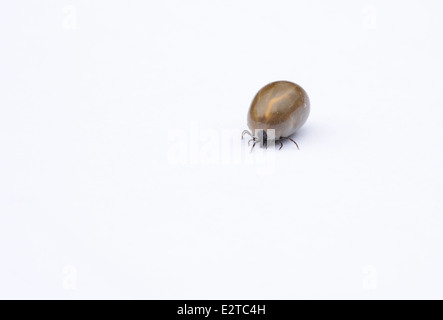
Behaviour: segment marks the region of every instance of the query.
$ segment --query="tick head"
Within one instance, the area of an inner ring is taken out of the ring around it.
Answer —
[[[260,148],[267,147],[268,137],[266,130],[261,129],[257,129],[255,132],[255,142],[260,144]]]
[[[260,142],[260,147],[267,147],[268,138],[267,133],[265,130],[259,130],[258,134],[258,138]]]

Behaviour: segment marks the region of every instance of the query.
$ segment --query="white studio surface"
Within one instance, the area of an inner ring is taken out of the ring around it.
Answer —
[[[3,1],[0,11],[0,298],[39,299],[400,299],[443,298],[443,197],[443,59],[442,1],[194,1],[54,1]],[[258,148],[252,156],[240,138],[252,98],[263,85],[279,79],[298,83],[309,93],[312,114],[295,138],[301,150],[287,141],[281,151],[265,153]]]

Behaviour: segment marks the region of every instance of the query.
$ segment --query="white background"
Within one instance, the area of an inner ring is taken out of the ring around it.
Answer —
[[[0,13],[0,298],[282,299],[311,298],[443,298],[443,216],[442,186],[443,138],[443,26],[441,1],[195,1],[2,1]],[[295,136],[301,150],[287,142],[280,153],[269,150],[267,171],[260,170],[260,148],[252,156],[239,139],[252,98],[261,87],[274,80],[290,80],[303,86],[311,98],[311,114],[305,126]],[[236,137],[226,149],[220,141],[227,137]]]

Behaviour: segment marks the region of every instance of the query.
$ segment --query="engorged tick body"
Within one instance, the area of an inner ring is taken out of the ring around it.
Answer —
[[[246,133],[253,138],[248,142],[253,142],[252,150],[257,142],[262,147],[267,147],[267,142],[273,138],[268,134],[271,129],[275,130],[275,136],[273,140],[280,142],[282,148],[282,141],[288,139],[295,143],[298,147],[297,143],[289,137],[297,131],[306,121],[310,112],[310,103],[308,95],[303,88],[296,84],[286,81],[278,81],[269,84],[262,88],[256,95],[251,104],[248,114],[248,126],[251,132],[245,130],[242,135],[242,139]]]

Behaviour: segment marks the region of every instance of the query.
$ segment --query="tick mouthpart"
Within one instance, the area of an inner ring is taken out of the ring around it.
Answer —
[[[267,148],[268,140],[268,136],[266,130],[260,129],[261,130],[256,130],[257,142],[261,143],[260,144],[260,147],[263,148],[263,147]]]

